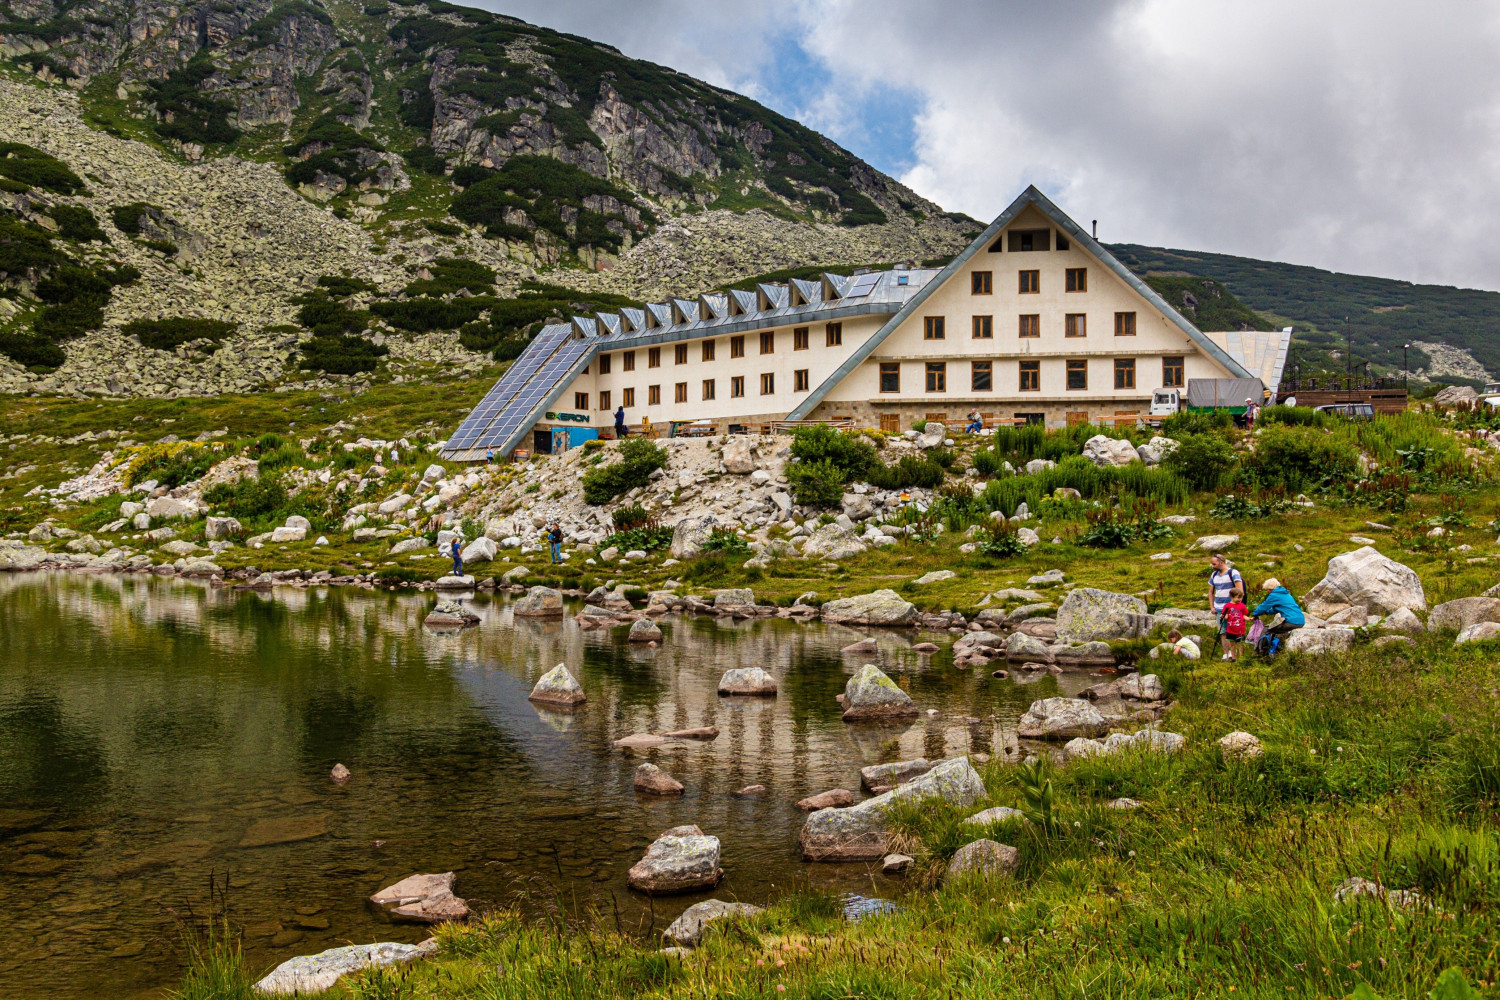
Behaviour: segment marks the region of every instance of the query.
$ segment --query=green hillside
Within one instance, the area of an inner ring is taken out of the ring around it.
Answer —
[[[1356,366],[1370,362],[1374,371],[1401,369],[1403,343],[1417,341],[1441,343],[1465,349],[1491,372],[1500,371],[1500,292],[1413,283],[1398,280],[1343,274],[1312,267],[1202,252],[1121,244],[1109,248],[1122,262],[1155,285],[1160,280],[1184,280],[1183,275],[1202,275],[1219,281],[1241,301],[1276,326],[1294,325],[1292,364],[1300,363],[1306,368],[1342,368],[1347,320]],[[1413,369],[1427,365],[1427,355],[1413,348],[1409,362]]]
[[[1148,284],[1169,303],[1200,329],[1205,331],[1242,330],[1274,330],[1275,325],[1249,308],[1221,283],[1213,279],[1194,275],[1153,275],[1145,277]]]

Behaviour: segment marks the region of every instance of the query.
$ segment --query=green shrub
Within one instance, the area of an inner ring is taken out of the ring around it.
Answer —
[[[57,205],[50,208],[50,215],[59,225],[59,235],[68,240],[75,242],[110,242],[106,233],[100,228],[94,214],[84,206]]]
[[[1178,448],[1163,457],[1163,467],[1182,477],[1196,490],[1215,490],[1238,462],[1233,447],[1217,433],[1192,433],[1178,437]]]
[[[188,317],[175,317],[155,320],[140,319],[126,323],[121,329],[123,336],[137,336],[143,346],[160,350],[170,350],[189,341],[205,339],[218,343],[235,331],[236,324],[232,322]]]
[[[65,353],[55,342],[39,336],[16,333],[0,333],[0,352],[25,368],[55,368],[61,366],[66,359]]]
[[[332,336],[315,336],[301,344],[300,369],[343,375],[351,375],[373,370],[377,367],[379,358],[388,354],[388,348],[360,336],[336,335]]]
[[[905,455],[894,465],[877,464],[870,469],[867,476],[869,483],[878,488],[889,490],[916,488],[932,489],[941,485],[945,477],[944,467],[930,458]]]
[[[644,236],[656,222],[654,216],[627,190],[553,157],[527,154],[511,157],[499,171],[478,168],[459,168],[451,178],[465,189],[453,200],[450,211],[454,217],[473,225],[483,226],[492,237],[531,242],[533,231],[505,221],[509,210],[518,209],[526,214],[536,228],[548,232],[574,250],[585,244],[618,250],[623,244],[623,232],[628,229]],[[634,223],[619,213],[604,214],[583,208],[584,199],[594,195],[614,199],[637,210],[641,223]],[[572,227],[565,222],[564,209],[576,214]],[[554,105],[549,117],[566,110]],[[581,134],[594,135],[584,124]]]
[[[748,542],[734,531],[727,528],[715,528],[711,530],[710,537],[704,541],[701,547],[702,551],[721,553],[727,557],[744,556],[749,554],[750,550]]]
[[[199,88],[216,71],[206,47],[185,66],[170,72],[166,78],[148,83],[147,96],[160,117],[153,130],[163,138],[209,145],[233,143],[241,133],[229,123],[229,115],[235,113],[235,106],[229,101],[212,96]]]
[[[1021,541],[1018,530],[1006,520],[995,521],[987,537],[978,544],[977,550],[985,555],[997,558],[1009,558],[1026,553],[1028,547]]]
[[[791,452],[792,457],[803,464],[825,462],[837,469],[844,483],[864,479],[879,462],[874,446],[865,435],[835,430],[827,425],[817,424],[798,428],[794,431]]]
[[[1357,450],[1350,442],[1315,428],[1303,427],[1272,426],[1257,432],[1255,439],[1255,451],[1242,465],[1245,476],[1252,482],[1269,487],[1280,487],[1293,491],[1322,480],[1337,481],[1355,476],[1359,471]]]
[[[84,181],[61,161],[46,152],[22,143],[5,141],[0,143],[0,177],[5,177],[24,185],[38,187],[57,194],[72,195],[84,190]]]
[[[428,270],[432,277],[409,282],[404,290],[407,296],[443,296],[453,294],[463,288],[475,294],[492,293],[496,275],[494,270],[474,261],[456,258],[441,258],[429,265]]]
[[[231,484],[217,484],[204,492],[202,499],[216,509],[220,509],[230,516],[243,520],[263,518],[276,514],[287,502],[288,496],[285,488],[275,476],[263,475],[259,479],[247,478]]]
[[[1328,418],[1311,407],[1275,405],[1263,408],[1257,420],[1259,426],[1281,425],[1290,426],[1326,426]]]
[[[789,464],[785,469],[791,495],[798,503],[809,506],[824,507],[836,506],[841,501],[845,483],[844,473],[829,460],[823,459],[809,462],[805,461]]]
[[[222,455],[218,452],[201,446],[174,446],[173,450],[165,450],[151,453],[142,461],[132,466],[128,479],[131,486],[152,479],[156,480],[159,485],[174,488],[201,478]]]
[[[111,208],[110,213],[112,221],[119,230],[129,235],[138,235],[141,231],[141,223],[143,219],[161,217],[164,213],[158,207],[142,202],[133,202]]]
[[[619,449],[620,461],[589,470],[583,477],[584,497],[588,504],[599,506],[630,490],[648,485],[652,471],[665,467],[668,457],[667,451],[645,439],[637,438],[623,441]]]
[[[1178,438],[1190,434],[1209,434],[1230,428],[1234,421],[1228,410],[1197,411],[1183,410],[1164,419],[1160,429],[1161,434],[1169,437]]]
[[[167,256],[174,256],[178,253],[179,249],[176,244],[168,240],[148,239],[143,239],[139,243],[145,247]]]
[[[633,550],[656,551],[668,548],[672,542],[673,528],[658,525],[637,527],[621,531],[617,531],[606,537],[599,548],[616,547],[624,553]]]

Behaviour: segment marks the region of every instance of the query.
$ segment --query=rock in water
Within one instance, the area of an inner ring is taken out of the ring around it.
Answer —
[[[1017,662],[1051,663],[1054,659],[1054,654],[1051,648],[1035,637],[1019,632],[1014,632],[1007,638],[1005,646],[1005,656],[1008,661]]]
[[[456,601],[440,601],[425,618],[423,624],[433,628],[467,628],[479,623],[481,618]]]
[[[704,726],[665,732],[662,736],[668,738],[700,740],[714,740],[719,734],[719,729],[715,726]]]
[[[1092,737],[1102,734],[1108,727],[1108,723],[1091,702],[1083,699],[1055,697],[1035,701],[1018,722],[1017,733],[1024,738],[1056,740],[1070,740],[1076,737]]]
[[[705,925],[712,921],[727,918],[749,916],[762,912],[763,908],[749,904],[712,899],[695,904],[683,912],[663,933],[664,939],[681,947],[692,948],[699,944]]]
[[[926,774],[934,767],[934,763],[922,758],[868,766],[860,770],[863,787],[872,793],[879,794]]]
[[[455,877],[453,871],[439,874],[415,874],[368,897],[372,908],[387,914],[392,920],[421,923],[436,923],[451,920],[462,920],[470,914],[466,901],[453,895],[452,888]]]
[[[730,669],[722,677],[718,686],[718,694],[725,696],[734,695],[775,696],[777,692],[777,682],[773,676],[760,667]]]
[[[1389,615],[1401,608],[1424,612],[1427,607],[1424,590],[1419,577],[1413,570],[1384,556],[1372,547],[1366,546],[1330,559],[1325,577],[1304,596],[1303,604],[1312,615],[1326,619],[1352,606],[1364,606],[1370,614]]]
[[[651,763],[643,763],[637,768],[634,778],[634,787],[636,791],[648,794],[667,796],[680,795],[684,793],[684,786],[661,768]]]
[[[338,785],[342,785],[350,779],[351,773],[347,767],[341,763],[336,763],[330,773],[330,777],[333,782]]]
[[[716,592],[712,607],[718,612],[731,611],[746,608],[753,608],[755,604],[755,597],[752,590],[748,588],[729,588]]]
[[[903,718],[917,715],[919,711],[908,694],[894,683],[886,674],[873,664],[867,664],[846,683],[843,719],[847,721],[888,718]]]
[[[563,617],[563,605],[561,593],[554,589],[541,586],[533,586],[525,596],[517,600],[513,606],[513,614],[519,617],[544,618]]]
[[[631,868],[627,875],[627,882],[634,889],[652,895],[680,894],[713,887],[723,878],[723,871],[720,865],[720,844],[717,837],[707,836],[696,826],[682,826],[667,830],[651,845],[643,859]]]
[[[882,874],[898,874],[903,872],[914,862],[915,858],[904,854],[894,853],[885,856],[882,863]]]
[[[1056,614],[1056,634],[1058,639],[1068,642],[1086,642],[1136,638],[1151,632],[1152,620],[1143,601],[1135,596],[1091,588],[1078,588],[1069,592]]]
[[[280,964],[254,987],[259,992],[273,994],[315,994],[331,989],[343,975],[369,968],[382,967],[431,955],[437,951],[437,940],[430,938],[418,945],[389,942],[333,948],[314,955],[296,957]]]
[[[841,649],[841,653],[852,654],[872,654],[878,652],[878,646],[876,642],[873,638],[866,638],[857,641],[846,646]]]
[[[328,831],[329,813],[316,813],[307,815],[261,820],[249,825],[238,846],[242,848],[255,848],[302,841],[325,835]]]
[[[919,613],[915,606],[903,599],[894,590],[882,589],[869,594],[827,602],[821,606],[821,616],[824,623],[871,626],[910,626],[918,620]]]
[[[663,640],[663,633],[657,625],[648,619],[637,619],[632,625],[629,631],[628,641],[634,643],[659,642]]]
[[[795,806],[800,810],[806,812],[815,812],[823,809],[848,807],[853,804],[853,794],[846,789],[836,788],[799,800]]]
[[[1012,874],[1018,862],[1018,852],[1016,848],[986,839],[982,839],[970,843],[960,848],[949,862],[948,877],[952,877],[970,874],[987,877]]]
[[[529,697],[531,702],[550,706],[573,707],[584,703],[587,699],[580,685],[564,665],[560,663],[541,677],[534,687]]]
[[[941,799],[953,805],[969,806],[987,794],[983,782],[966,757],[958,757],[940,764],[924,775],[892,790],[847,808],[829,808],[812,813],[805,822],[798,840],[804,857],[814,861],[871,860],[882,858],[887,852],[888,832],[888,813],[893,803]]]

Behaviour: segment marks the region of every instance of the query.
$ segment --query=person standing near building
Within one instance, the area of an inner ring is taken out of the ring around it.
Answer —
[[[622,441],[627,435],[628,431],[626,423],[624,406],[622,404],[614,413],[616,438]]]
[[[1260,408],[1251,397],[1245,400],[1246,405],[1245,410],[1245,420],[1247,428],[1253,428],[1258,418]]]

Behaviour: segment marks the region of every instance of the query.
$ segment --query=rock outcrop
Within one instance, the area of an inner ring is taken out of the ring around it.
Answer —
[[[453,871],[439,874],[414,874],[368,897],[371,906],[396,921],[422,923],[436,923],[467,918],[469,911],[466,901],[454,895],[452,889],[455,877]]]
[[[917,609],[892,590],[883,589],[868,594],[826,602],[821,607],[821,616],[824,623],[849,625],[903,627],[915,624],[919,616]]]
[[[952,805],[969,806],[987,794],[983,782],[966,757],[958,757],[943,763],[915,780],[848,808],[825,809],[812,813],[804,824],[799,841],[804,857],[815,861],[874,860],[882,858],[888,851],[888,812],[894,803],[940,799]]]
[[[1427,604],[1421,580],[1413,570],[1383,555],[1370,545],[1330,558],[1325,577],[1304,596],[1303,604],[1310,613],[1320,618],[1327,619],[1352,607],[1364,607],[1367,614],[1388,615],[1403,607],[1415,612],[1426,611]]]

